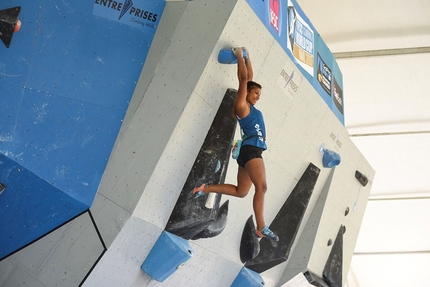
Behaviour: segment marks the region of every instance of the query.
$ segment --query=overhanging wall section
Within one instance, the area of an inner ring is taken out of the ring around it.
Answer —
[[[228,88],[237,88],[236,65],[220,65],[217,60],[219,49],[235,46],[246,46],[251,54],[254,70],[254,79],[263,85],[263,94],[256,107],[263,111],[268,132],[268,149],[264,154],[269,188],[266,194],[265,211],[267,224],[272,221],[310,162],[321,168],[321,172],[297,237],[294,249],[332,170],[322,167],[322,155],[319,150],[322,143],[342,156],[342,162],[336,169],[336,184],[331,184],[328,192],[333,194],[321,210],[344,210],[344,203],[339,201],[339,196],[349,203],[356,199],[354,171],[358,168],[372,178],[373,170],[349,139],[347,131],[253,12],[246,1],[228,1],[222,4],[215,1],[202,1],[178,2],[167,2],[165,13],[175,13],[177,6],[183,9],[174,29],[167,29],[165,34],[157,34],[161,43],[158,63],[153,62],[154,74],[140,102],[136,105],[134,114],[130,116],[128,128],[117,142],[117,148],[111,159],[112,164],[106,186],[106,197],[114,201],[118,198],[128,196],[128,202],[118,201],[129,206],[142,194],[129,220],[88,280],[88,286],[95,284],[108,285],[116,279],[129,286],[138,281],[148,283],[152,280],[137,268],[136,262],[142,262],[166,224],[224,94]],[[230,201],[227,225],[222,233],[215,238],[190,241],[195,251],[193,258],[159,286],[169,286],[182,282],[199,286],[213,286],[214,281],[221,286],[229,286],[243,265],[239,257],[240,242],[243,226],[252,213],[252,189],[245,199],[222,197]],[[342,219],[336,218],[332,227],[329,219],[322,221],[321,230],[327,230],[327,234],[320,235],[319,226],[313,227],[313,240],[318,243],[317,248],[310,247],[319,265],[311,268],[320,273],[330,252],[321,244],[326,244],[326,237],[335,237]],[[261,274],[269,287],[281,281],[288,261]],[[237,164],[230,160],[226,182],[236,183]],[[114,272],[117,265],[134,267],[119,275]],[[359,201],[367,201],[366,193],[361,193]],[[352,253],[354,244],[349,243],[346,252]],[[163,117],[158,123],[152,117]],[[304,266],[315,264],[308,260]],[[184,97],[177,100],[176,95]]]

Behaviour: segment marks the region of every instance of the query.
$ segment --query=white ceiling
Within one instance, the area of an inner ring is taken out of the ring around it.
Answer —
[[[399,0],[361,1],[328,0],[324,1],[298,0],[299,4],[335,56],[342,71],[345,100],[345,122],[351,138],[375,170],[375,176],[348,277],[347,287],[423,287],[430,286],[430,170],[430,0],[403,1]]]

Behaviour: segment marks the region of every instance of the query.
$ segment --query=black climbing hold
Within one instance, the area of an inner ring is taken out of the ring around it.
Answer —
[[[356,179],[360,182],[363,187],[367,185],[368,181],[368,178],[363,174],[357,170],[356,169],[355,175]]]
[[[312,285],[318,287],[329,287],[325,281],[321,278],[308,270],[309,271],[307,271],[303,273],[308,282]]]
[[[228,89],[225,94],[220,106],[190,172],[168,221],[165,230],[185,239],[190,239],[195,238],[212,224],[216,224],[221,196],[217,194],[213,208],[210,209],[205,207],[206,200],[208,196],[207,194],[197,197],[190,195],[195,187],[205,184],[217,184],[224,183],[231,152],[231,143],[234,137],[237,122],[232,116],[231,112],[234,106],[237,91],[233,89]]]
[[[21,5],[16,7],[10,8],[2,10],[0,10],[0,38],[6,46],[8,48],[9,48],[14,31],[16,24],[17,26],[18,16],[19,14],[21,9]]]
[[[279,242],[273,242],[263,237],[260,242],[260,253],[254,258],[245,264],[246,267],[259,273],[267,270],[287,260],[290,254],[291,248],[298,231],[316,183],[320,172],[320,169],[312,163],[310,163],[300,179],[273,221],[270,225],[270,229],[279,236]]]
[[[255,224],[254,226],[253,216],[251,215],[246,222],[246,223],[243,230],[241,241],[240,250],[240,258],[242,263],[244,263],[254,258],[258,255],[260,251],[260,247],[258,239],[255,233],[255,228],[256,230]]]
[[[0,182],[0,193],[1,195],[6,188],[6,185]]]
[[[338,233],[327,261],[323,270],[323,277],[330,287],[342,287],[342,279],[343,257],[343,235],[346,230],[345,226],[341,225],[339,229]]]
[[[216,219],[201,232],[192,238],[192,240],[200,239],[201,238],[211,238],[216,236],[220,234],[224,229],[226,227],[227,221],[228,210],[229,200],[227,200],[227,201],[223,203],[219,209],[218,214]]]

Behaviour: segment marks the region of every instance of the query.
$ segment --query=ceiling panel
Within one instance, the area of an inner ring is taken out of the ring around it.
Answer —
[[[328,45],[332,52],[355,51],[396,48],[430,46],[430,1],[422,0],[403,1],[399,0],[390,1],[386,0],[374,1],[367,0],[363,1],[353,1],[331,0],[324,1],[298,0],[300,6]]]
[[[358,239],[347,282],[347,287],[381,287],[430,286],[430,226],[429,222],[430,214],[430,82],[430,6],[429,0],[393,1],[350,1],[332,0],[322,1],[298,0],[299,4],[336,58],[343,75],[345,102],[345,121],[350,137],[372,166],[376,172],[370,196]],[[382,52],[387,56],[378,56]]]
[[[430,220],[416,220],[417,217],[425,219],[430,218],[430,198],[426,199],[387,200],[372,200],[368,202],[363,221],[356,244],[355,253],[359,255],[366,254],[413,252],[419,251],[430,252],[430,233],[426,232],[430,229]]]
[[[354,137],[350,138],[375,170],[375,175],[371,191],[371,197],[403,197],[430,196],[430,134],[418,134],[416,135],[397,135],[375,136]]]
[[[418,253],[420,254],[370,255],[357,255],[353,257],[351,267],[358,281],[359,287],[425,287],[429,286],[430,278],[430,272],[428,272],[428,266],[430,266],[430,253]]]
[[[423,65],[423,63],[430,63],[430,53],[422,54],[391,56],[342,59],[337,60],[343,74],[344,80],[346,124],[351,135],[352,134],[367,132],[374,133],[430,130],[430,82],[427,77],[430,73],[430,65]]]

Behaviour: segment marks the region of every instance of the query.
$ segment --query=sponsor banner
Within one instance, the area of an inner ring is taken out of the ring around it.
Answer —
[[[93,0],[94,2],[93,14],[101,17],[134,27],[144,31],[151,31],[151,33],[155,33],[155,29],[158,25],[160,18],[165,6],[165,0]]]
[[[344,98],[343,83],[343,79],[342,74],[338,65],[334,60],[333,65],[332,73],[333,71],[332,91],[332,104],[331,108],[333,112],[344,125]]]
[[[301,9],[295,2],[288,0],[287,5],[287,17],[288,21],[287,26],[287,48],[294,57],[296,63],[302,67],[307,73],[313,76],[314,69],[315,45],[315,31]]]
[[[247,2],[272,35],[300,70],[305,78],[310,82],[326,103],[333,111],[342,123],[344,123],[343,114],[343,97],[342,74],[336,63],[332,54],[311,23],[295,0],[247,0]],[[334,93],[333,88],[336,87],[336,103],[333,97]],[[336,78],[333,74],[336,65]]]
[[[320,36],[316,35],[315,43],[316,53],[314,72],[315,78],[314,76],[313,85],[316,90],[330,108],[332,105],[332,85],[333,79],[332,70],[334,58],[332,54],[325,44]]]
[[[247,2],[272,35],[278,42],[284,50],[308,79],[311,83],[314,75],[314,60],[315,56],[314,45],[314,40],[315,30],[301,9],[294,0],[247,0]]]
[[[273,27],[274,31],[279,35],[277,36],[281,35],[281,31],[283,27],[282,23],[283,21],[283,16],[282,18],[283,13],[281,9],[280,2],[280,0],[268,0],[270,1],[266,1],[266,14],[268,17],[270,26]]]
[[[317,53],[317,57],[316,68],[317,69],[316,73],[317,77],[316,76],[317,81],[320,85],[318,86],[320,87],[330,96],[331,96],[331,92],[332,72],[330,66],[326,63],[320,53]]]

